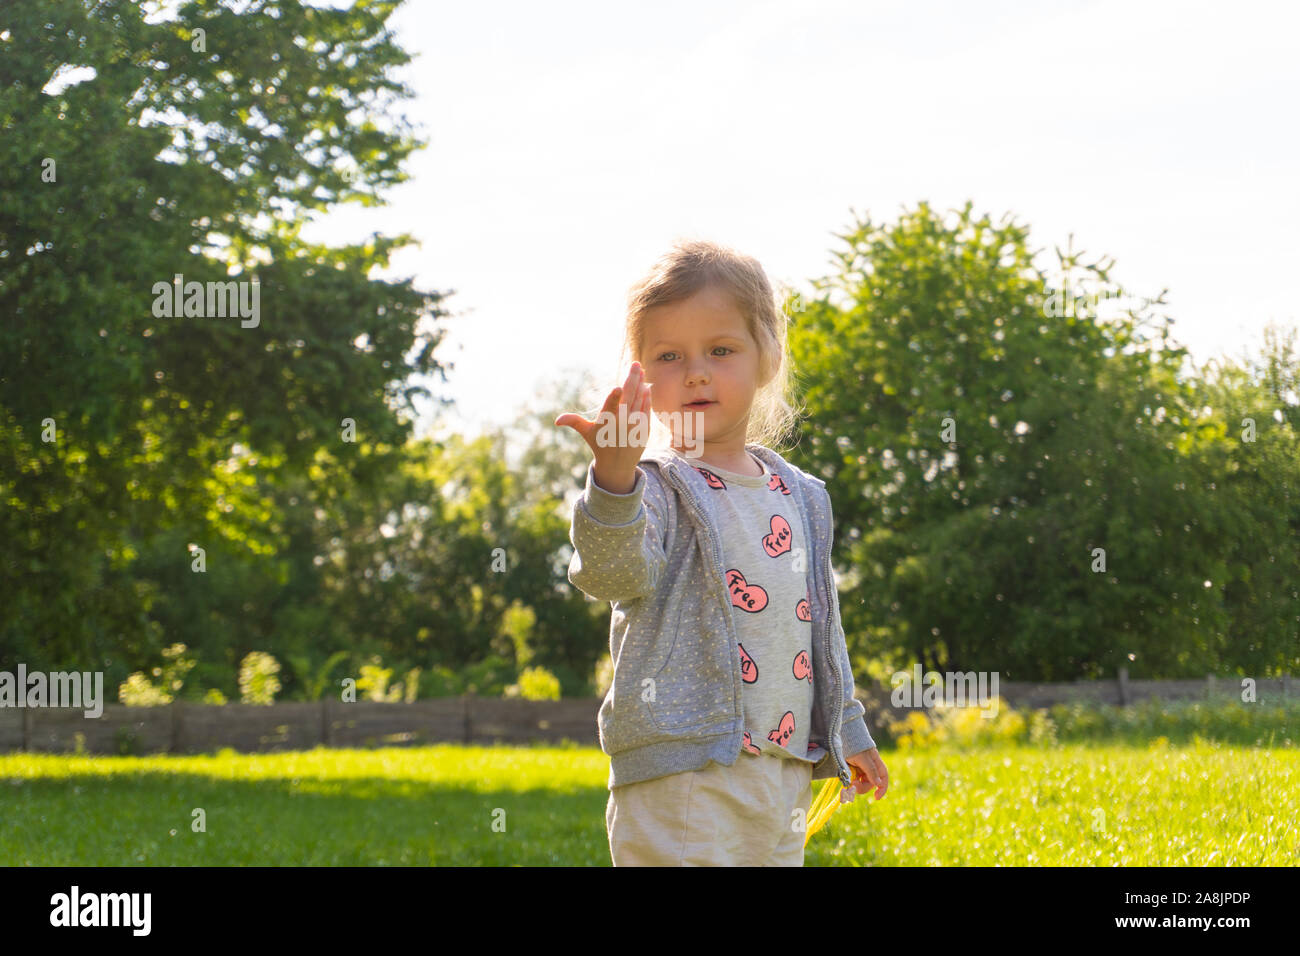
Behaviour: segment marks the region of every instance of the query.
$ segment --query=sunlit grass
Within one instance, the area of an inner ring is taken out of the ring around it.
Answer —
[[[841,808],[807,848],[806,865],[943,866],[1300,866],[1300,751],[1268,750],[1207,743],[1173,748],[1162,742],[1151,747],[1075,745],[1052,749],[1005,746],[959,752],[945,750],[883,755],[891,776],[889,793],[881,802],[859,799]]]
[[[570,747],[440,747],[197,756],[105,757],[16,754],[0,757],[0,865],[610,865],[604,820],[608,759],[599,749]],[[1241,865],[1300,865],[1300,752],[1203,743],[1178,748],[1162,742],[1149,747],[1081,745],[1039,748],[1018,745],[883,753],[892,781],[884,801],[862,798],[839,809],[806,850],[806,865]],[[206,811],[206,832],[191,831],[194,808]]]

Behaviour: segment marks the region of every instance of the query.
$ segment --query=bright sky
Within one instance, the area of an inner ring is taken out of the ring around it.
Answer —
[[[1116,259],[1111,275],[1140,296],[1166,289],[1175,333],[1198,361],[1257,348],[1268,321],[1296,326],[1295,280],[1300,250],[1300,129],[1294,115],[1300,84],[1300,13],[1282,2],[935,2],[668,0],[652,3],[411,0],[394,18],[400,42],[418,57],[402,76],[419,94],[404,107],[431,142],[410,160],[411,181],[391,192],[388,208],[340,210],[308,232],[313,241],[356,241],[371,231],[413,233],[424,243],[395,255],[390,276],[415,276],[423,289],[457,290],[446,305],[457,312],[439,355],[456,366],[438,392],[457,401],[438,429],[477,433],[479,422],[506,422],[525,409],[542,382],[590,369],[610,389],[627,374],[616,367],[626,290],[677,235],[713,238],[755,256],[773,279],[808,291],[807,279],[825,274],[854,209],[884,223],[923,199],[942,211],[972,200],[976,212],[1025,222],[1047,268],[1073,231],[1076,249]]]

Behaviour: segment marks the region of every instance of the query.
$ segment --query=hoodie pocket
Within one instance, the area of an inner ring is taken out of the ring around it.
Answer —
[[[728,652],[729,641],[725,629],[718,635],[716,615],[713,603],[692,606],[683,600],[673,632],[673,643],[666,660],[654,675],[654,699],[646,703],[655,727],[663,732],[676,734],[709,728],[716,730],[718,724],[728,724],[736,717],[733,696],[733,674]]]

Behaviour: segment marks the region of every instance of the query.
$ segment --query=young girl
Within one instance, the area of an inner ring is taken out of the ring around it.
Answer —
[[[613,865],[803,865],[804,818],[812,799],[811,780],[838,776],[850,795],[887,789],[887,774],[856,699],[831,566],[831,508],[824,482],[790,464],[762,442],[776,442],[793,421],[785,318],[760,263],[711,242],[677,243],[629,294],[624,347],[634,358],[624,385],[611,390],[595,422],[567,412],[554,423],[576,429],[594,452],[584,491],[572,513],[570,581],[592,598],[610,602],[613,682],[597,716],[601,746],[611,759],[606,821]],[[655,419],[672,433],[668,444],[647,446]]]

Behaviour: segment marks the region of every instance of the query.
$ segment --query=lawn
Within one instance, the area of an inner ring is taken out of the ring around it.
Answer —
[[[610,865],[604,822],[608,758],[597,749],[572,747],[439,747],[117,758],[14,753],[0,758],[0,866],[177,865]],[[1188,744],[1004,744],[980,748],[883,751],[892,782],[883,802],[861,798],[841,808],[807,848],[806,865],[1300,866],[1300,751],[1199,741]],[[200,808],[206,833],[191,829]]]

